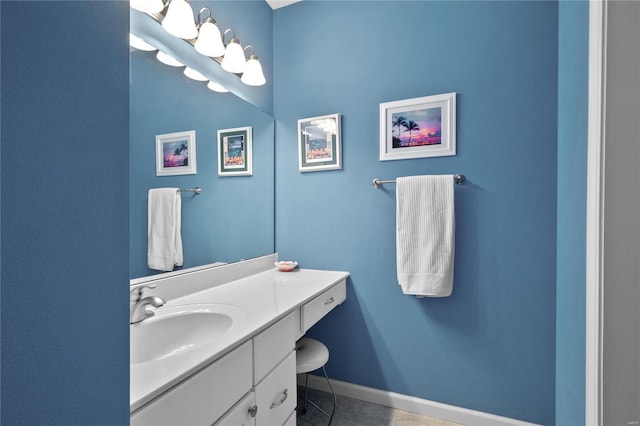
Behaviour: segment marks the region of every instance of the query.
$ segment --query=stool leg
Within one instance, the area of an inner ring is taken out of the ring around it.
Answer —
[[[298,407],[298,412],[301,416],[302,415],[306,414],[307,410],[306,406],[307,406],[308,399],[307,395],[308,387],[308,373],[305,373],[305,381],[304,394],[303,403],[302,407]]]
[[[333,408],[330,416],[329,417],[329,421],[328,425],[330,426],[336,409],[337,404],[336,403],[336,396],[334,390],[333,390],[331,385],[327,374],[325,368],[325,366],[322,366],[322,368],[324,375],[332,394],[333,398]]]

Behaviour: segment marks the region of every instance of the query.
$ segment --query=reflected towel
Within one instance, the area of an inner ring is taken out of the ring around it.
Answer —
[[[440,297],[448,296],[452,293],[454,262],[454,244],[455,240],[453,175],[442,175],[438,176],[421,176],[399,177],[396,181],[396,216],[397,233],[396,237],[397,261],[397,277],[403,293],[417,296]]]
[[[149,190],[148,197],[148,268],[163,271],[172,271],[175,266],[183,266],[183,253],[181,235],[181,198],[178,188],[159,188]]]

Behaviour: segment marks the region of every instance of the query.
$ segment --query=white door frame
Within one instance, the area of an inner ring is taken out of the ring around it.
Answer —
[[[589,0],[589,54],[588,139],[587,190],[586,271],[586,328],[585,421],[586,425],[602,425],[602,320],[603,286],[603,248],[604,206],[605,122],[604,118],[606,95],[605,79],[606,75],[606,18],[607,0]]]

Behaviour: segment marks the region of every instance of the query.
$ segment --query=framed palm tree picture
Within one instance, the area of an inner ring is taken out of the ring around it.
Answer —
[[[252,176],[252,126],[235,128],[218,130],[218,176]]]
[[[380,105],[380,161],[456,155],[456,93],[443,94],[382,103]]]
[[[196,139],[195,130],[156,135],[156,176],[162,176],[196,174]]]
[[[341,114],[332,114],[327,115],[298,120],[298,136],[299,170],[303,172],[342,169],[341,152]]]

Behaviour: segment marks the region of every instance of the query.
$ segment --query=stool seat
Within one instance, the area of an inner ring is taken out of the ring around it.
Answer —
[[[296,374],[305,374],[305,381],[304,402],[302,406],[297,407],[298,412],[304,414],[306,411],[307,402],[329,418],[329,426],[330,426],[336,409],[336,397],[326,372],[325,365],[329,359],[329,352],[327,347],[319,341],[311,338],[304,337],[296,342]],[[330,414],[315,403],[309,400],[307,396],[308,384],[308,373],[320,369],[321,369],[333,396],[333,408]]]
[[[326,346],[319,341],[311,338],[304,337],[296,343],[296,373],[299,374],[314,371],[323,367],[328,362],[329,356],[329,352]]]

